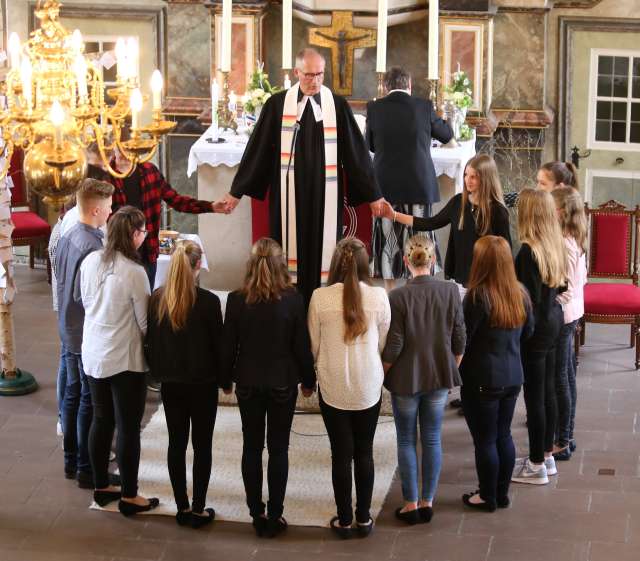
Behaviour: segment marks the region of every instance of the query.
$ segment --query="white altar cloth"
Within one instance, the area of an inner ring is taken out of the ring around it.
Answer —
[[[211,127],[192,145],[189,153],[187,173],[189,177],[197,170],[198,166],[205,164],[214,167],[225,165],[232,168],[239,164],[247,144],[248,138],[247,129],[239,127],[237,135],[230,131],[221,132],[220,137],[226,140],[221,143],[212,143],[207,141],[213,134]],[[431,154],[437,176],[445,175],[454,180],[456,194],[463,191],[464,169],[467,163],[475,154],[475,134],[472,140],[461,142],[454,148],[438,146],[431,148]]]
[[[168,271],[171,255],[159,254],[157,262],[157,266],[154,285],[154,290],[164,285]],[[201,269],[209,272],[208,262],[203,244],[200,238],[197,234],[184,234],[180,233],[179,239],[184,239],[192,241],[198,244],[202,250]]]

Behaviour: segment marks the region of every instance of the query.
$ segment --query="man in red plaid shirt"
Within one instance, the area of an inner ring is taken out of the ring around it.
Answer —
[[[148,162],[137,166],[131,175],[123,179],[111,178],[114,188],[112,212],[125,205],[130,205],[140,209],[145,214],[147,236],[140,250],[142,259],[149,278],[151,291],[153,291],[157,261],[159,253],[159,234],[161,218],[161,202],[165,201],[169,206],[178,211],[195,214],[216,212],[221,213],[227,213],[226,203],[222,202],[212,202],[199,200],[177,193],[167,182],[159,170],[154,164]],[[115,163],[118,171],[129,169],[130,163],[116,151]]]

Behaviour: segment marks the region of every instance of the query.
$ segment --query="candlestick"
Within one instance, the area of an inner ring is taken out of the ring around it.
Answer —
[[[231,68],[231,41],[232,19],[232,0],[223,0],[222,21],[221,61],[220,67],[223,72],[230,72]]]
[[[388,7],[387,0],[378,0],[378,16],[377,39],[377,48],[376,71],[383,74],[386,70],[386,58],[388,14]]]
[[[21,62],[20,71],[22,90],[26,111],[31,111],[32,105],[32,68],[31,63],[28,57],[24,57]]]
[[[131,129],[136,131],[139,127],[139,113],[142,109],[143,101],[141,93],[139,88],[136,88],[132,91],[130,99],[131,119]]]
[[[283,0],[282,11],[282,69],[288,69],[292,68],[292,18],[293,20],[292,11],[292,0]]]
[[[428,79],[439,79],[438,57],[439,39],[439,0],[429,0],[429,15],[428,20],[429,24],[428,51]]]
[[[64,111],[58,100],[55,100],[52,105],[49,114],[49,118],[54,127],[54,148],[57,152],[62,148],[62,127],[65,118]]]
[[[19,37],[16,32],[12,32],[9,38],[8,47],[10,59],[10,64],[12,69],[18,71],[20,68],[20,54],[21,46]]]
[[[286,73],[284,79],[284,89],[286,90],[291,88],[292,84],[288,73]]]
[[[228,78],[229,72],[223,72],[223,97],[221,105],[220,103],[219,120],[220,127],[224,130],[231,129],[237,133],[237,128],[236,115],[229,107],[231,102],[230,99]]]
[[[159,70],[156,69],[152,74],[151,80],[152,100],[152,109],[155,111],[161,111],[161,98],[163,86],[163,79],[162,75]]]

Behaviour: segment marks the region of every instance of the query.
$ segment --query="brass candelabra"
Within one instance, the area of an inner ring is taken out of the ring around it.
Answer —
[[[237,134],[237,113],[235,109],[233,111],[230,107],[229,86],[228,79],[229,71],[223,71],[223,94],[221,102],[219,102],[218,113],[218,126],[224,130],[231,129]]]

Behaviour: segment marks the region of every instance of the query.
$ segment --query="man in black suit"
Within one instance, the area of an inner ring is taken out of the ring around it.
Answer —
[[[396,211],[417,216],[431,216],[431,205],[440,201],[439,188],[430,152],[432,137],[445,144],[453,140],[452,128],[436,114],[431,102],[411,95],[411,75],[401,68],[393,67],[385,73],[384,82],[387,93],[385,97],[368,103],[366,137],[370,149],[374,154],[374,165],[377,182],[386,200],[390,202]],[[377,218],[374,223],[372,246],[374,261],[374,276],[383,278],[388,289],[393,287],[396,279],[409,277],[402,259],[404,243],[413,233],[411,229],[383,218]]]

